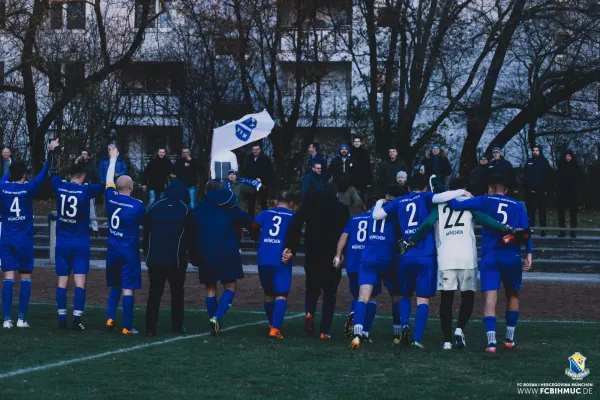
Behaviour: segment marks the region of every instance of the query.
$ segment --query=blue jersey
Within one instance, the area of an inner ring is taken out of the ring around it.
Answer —
[[[434,193],[430,192],[413,192],[409,194],[396,199],[392,202],[384,206],[383,210],[389,215],[397,213],[403,239],[406,240],[410,239],[417,229],[427,218],[430,212]],[[405,253],[405,256],[414,257],[430,256],[436,254],[436,244],[433,230],[429,230],[420,241],[416,245]]]
[[[108,230],[108,246],[125,253],[132,251],[139,253],[140,227],[143,223],[145,212],[144,206],[141,201],[126,195],[121,195],[112,187],[108,186],[105,193],[105,197],[109,229]]]
[[[57,240],[77,241],[78,239],[84,241],[89,246],[90,201],[98,195],[102,190],[102,186],[98,184],[79,184],[65,181],[55,175],[52,179],[52,187],[57,196],[57,221],[56,230]]]
[[[368,232],[364,252],[363,250],[361,261],[366,262],[373,263],[379,266],[386,267],[395,260],[396,254],[396,245],[398,238],[398,233],[396,217],[391,215],[385,219],[377,221],[369,217],[368,226]]]
[[[20,245],[30,243],[33,247],[33,199],[42,183],[46,180],[48,171],[47,163],[43,169],[32,181],[21,184],[17,183],[7,182],[9,178],[8,172],[0,181],[0,195],[2,222],[2,230],[1,243],[8,243]]]
[[[369,220],[371,220],[371,213],[367,212],[356,216],[350,219],[345,228],[344,233],[348,234],[348,239],[345,252],[345,257],[346,273],[359,273],[360,262],[367,237]]]
[[[523,204],[511,198],[504,195],[484,195],[475,198],[464,200],[460,202],[455,200],[449,202],[452,209],[459,210],[473,210],[480,211],[490,216],[500,222],[515,228],[525,228],[529,227],[529,222],[526,210]],[[487,229],[484,227],[482,231],[482,255],[493,250],[509,250],[520,254],[520,247],[516,244],[505,244],[501,241],[503,233]],[[532,252],[532,242],[530,238],[526,246],[528,254]]]
[[[284,245],[289,225],[295,213],[288,209],[280,207],[276,207],[262,212],[257,216],[255,222],[262,228],[258,248],[258,266],[291,266],[291,261],[284,265],[281,260],[284,249]]]

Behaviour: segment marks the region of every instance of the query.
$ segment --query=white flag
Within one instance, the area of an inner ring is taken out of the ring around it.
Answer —
[[[260,113],[247,115],[238,120],[227,124],[221,127],[214,129],[211,154],[213,155],[218,154],[235,149],[268,136],[271,132],[274,126],[274,122],[266,110]]]

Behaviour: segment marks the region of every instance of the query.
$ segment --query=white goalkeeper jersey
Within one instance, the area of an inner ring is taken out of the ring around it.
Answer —
[[[436,224],[435,232],[437,249],[438,270],[461,269],[473,269],[477,268],[477,251],[474,227],[474,219],[472,213],[468,211],[456,211],[451,209],[446,202],[438,205],[439,218]],[[465,197],[459,197],[458,201],[468,199]]]

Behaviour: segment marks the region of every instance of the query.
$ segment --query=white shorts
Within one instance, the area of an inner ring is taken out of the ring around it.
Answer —
[[[460,286],[460,291],[476,291],[477,275],[477,269],[449,269],[447,270],[438,270],[438,281],[437,289],[447,291],[457,290]]]

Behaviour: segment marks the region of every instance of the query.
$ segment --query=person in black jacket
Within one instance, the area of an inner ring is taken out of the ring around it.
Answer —
[[[467,186],[467,190],[475,196],[483,195],[488,193],[488,186],[489,172],[488,168],[489,162],[487,155],[481,155],[478,166],[474,168],[469,176],[469,178]]]
[[[539,217],[539,224],[542,228],[547,226],[546,216],[546,212],[548,204],[548,199],[552,189],[553,170],[548,161],[544,156],[540,146],[533,146],[533,157],[529,158],[524,168],[523,182],[523,186],[525,193],[525,201],[531,227],[535,226],[535,221],[536,211],[538,211]],[[541,237],[545,236],[545,231],[541,230]]]
[[[578,199],[580,186],[584,176],[583,171],[575,155],[572,150],[567,150],[558,164],[557,173],[557,206],[559,226],[562,228],[566,227],[565,213],[568,209],[570,216],[570,228],[577,228],[578,224],[577,216],[579,204]],[[561,230],[558,237],[566,237],[565,230]],[[576,238],[576,232],[571,230],[571,237]]]
[[[325,158],[318,152],[320,148],[319,143],[314,142],[309,145],[308,150],[309,157],[307,163],[306,174],[310,174],[315,163],[321,164],[322,170],[322,174],[324,177],[328,176],[327,167],[327,162]]]
[[[252,154],[246,160],[244,165],[243,174],[244,177],[261,182],[261,190],[252,194],[247,196],[248,212],[251,216],[255,216],[256,201],[259,200],[261,209],[263,211],[268,209],[268,203],[269,191],[273,182],[273,168],[270,159],[263,153],[261,145],[256,142],[252,147]]]
[[[287,262],[296,252],[299,246],[302,226],[306,223],[304,244],[306,257],[305,262],[306,285],[305,300],[305,330],[308,335],[314,335],[314,317],[319,297],[323,293],[322,317],[320,327],[320,339],[325,340],[330,339],[330,331],[335,309],[337,289],[341,279],[341,270],[334,267],[331,261],[337,252],[337,242],[345,227],[350,217],[348,208],[339,202],[337,198],[338,189],[335,184],[327,182],[323,185],[322,190],[313,196],[309,196],[302,204],[290,223],[286,237],[283,261]]]
[[[503,176],[508,182],[509,186],[509,193],[516,195],[518,191],[517,177],[512,164],[502,156],[502,151],[499,147],[495,147],[492,151],[493,158],[488,164],[488,176],[499,175]]]
[[[372,182],[371,161],[370,156],[363,144],[362,138],[356,135],[353,140],[353,147],[351,151],[353,160],[353,177],[352,183],[359,192],[359,193],[365,202],[366,200],[368,190],[371,188]]]
[[[301,200],[304,201],[310,196],[316,193],[321,190],[325,182],[322,171],[323,166],[319,163],[315,162],[310,173],[306,174],[303,178],[301,184]]]
[[[173,164],[166,156],[166,151],[164,148],[158,150],[155,158],[149,162],[144,172],[145,182],[142,189],[145,191],[149,188],[149,199],[147,209],[148,211],[156,199],[158,194],[159,199],[163,199],[165,194],[166,189],[169,183],[170,175],[173,169]]]
[[[452,168],[445,152],[439,144],[434,144],[426,153],[423,163],[425,171],[425,175],[429,181],[432,175],[436,176],[432,182],[433,187],[430,189],[435,193],[440,193],[445,191],[445,182],[452,172]]]
[[[344,181],[345,184],[352,185],[354,172],[354,160],[351,155],[349,145],[341,144],[338,149],[337,157],[331,161],[328,170],[329,176],[325,176],[325,180],[330,180],[327,178],[332,177],[334,183],[339,186],[340,181]]]
[[[148,273],[150,285],[146,314],[146,330],[147,336],[155,336],[159,309],[166,281],[169,281],[171,296],[171,316],[172,332],[177,333],[186,333],[183,326],[184,310],[184,284],[189,257],[194,258],[194,251],[196,244],[195,226],[192,212],[187,205],[189,200],[183,180],[175,179],[167,190],[165,199],[154,204],[150,209],[145,218],[143,242],[143,250],[147,258]]]
[[[193,210],[197,202],[197,195],[198,175],[200,171],[200,163],[198,159],[192,157],[189,147],[185,147],[182,151],[182,158],[176,161],[174,169],[177,177],[178,178],[184,181],[190,200],[189,206]]]
[[[379,188],[382,194],[384,195],[390,185],[396,184],[397,173],[401,171],[408,171],[407,166],[403,159],[398,156],[398,152],[396,146],[389,146],[389,159],[382,162],[379,167]]]

